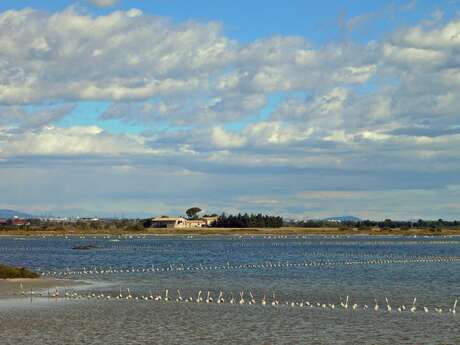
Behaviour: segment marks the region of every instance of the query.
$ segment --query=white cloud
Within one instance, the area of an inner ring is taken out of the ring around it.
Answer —
[[[223,128],[219,127],[215,127],[212,131],[212,138],[214,145],[220,148],[236,148],[240,147],[244,145],[246,141],[243,137],[237,134],[227,132]]]
[[[228,149],[235,148],[240,148],[244,146],[262,147],[271,146],[284,146],[297,143],[306,140],[313,133],[313,129],[309,128],[302,128],[286,125],[280,122],[261,122],[249,125],[240,132],[242,133],[234,133],[226,130],[221,127],[214,127],[212,130],[212,137],[213,143],[216,147]]]
[[[427,64],[438,65],[444,63],[446,59],[445,55],[440,51],[430,49],[426,49],[410,47],[397,47],[390,44],[385,44],[383,48],[384,57],[395,62],[409,65],[416,64]]]
[[[292,121],[306,123],[311,127],[318,128],[322,130],[340,128],[343,126],[343,114],[349,91],[343,88],[335,88],[323,94],[319,94],[310,99],[302,99],[298,97],[289,98],[280,104],[273,114],[273,118],[279,121]]]
[[[269,145],[286,145],[302,141],[310,137],[313,132],[312,128],[295,127],[278,122],[261,122],[249,126],[243,130],[243,134],[253,143],[260,146]]]
[[[233,42],[220,33],[220,25],[215,23],[201,24],[192,22],[176,25],[163,18],[142,14],[140,10],[118,11],[95,17],[80,13],[74,8],[70,8],[52,15],[30,9],[0,13],[0,61],[2,68],[0,75],[0,103],[21,103],[40,102],[45,100],[68,99],[80,100],[91,99],[122,100],[147,99],[154,96],[180,93],[205,88],[210,74],[224,67],[232,58]]]
[[[60,100],[109,100],[120,102],[147,101],[154,97],[161,98],[160,104],[164,104],[161,115],[179,123],[190,120],[190,116],[201,121],[222,121],[235,120],[261,110],[270,92],[326,88],[343,84],[362,84],[377,72],[373,60],[377,50],[373,44],[362,47],[343,45],[330,45],[317,49],[311,48],[304,38],[296,37],[275,37],[244,45],[239,44],[222,34],[220,24],[190,22],[175,24],[164,18],[144,14],[139,10],[115,11],[106,15],[92,16],[82,13],[72,7],[60,12],[49,14],[30,9],[3,12],[0,16],[0,43],[3,49],[0,53],[0,104],[24,104]],[[125,118],[136,118],[136,114],[124,114]],[[179,114],[177,108],[184,109]]]
[[[107,133],[97,126],[87,126],[83,127],[72,127],[68,128],[46,127],[37,132],[26,132],[22,134],[13,136],[11,135],[7,136],[7,141],[0,146],[0,157],[29,156],[59,156],[104,155],[108,156],[115,155],[138,154],[153,154],[158,153],[153,150],[146,147],[143,138],[130,135],[116,135]]]
[[[243,203],[283,209],[284,199],[263,194],[264,188],[272,183],[274,190],[297,190],[297,184],[306,184],[304,189],[347,185],[350,193],[357,189],[405,188],[409,185],[418,190],[441,189],[447,183],[460,184],[457,175],[460,168],[457,149],[460,145],[459,111],[460,77],[460,18],[447,22],[438,14],[430,21],[390,33],[382,40],[365,43],[337,42],[314,47],[303,37],[275,36],[243,44],[224,36],[220,23],[174,22],[134,9],[91,16],[72,7],[60,12],[46,13],[29,9],[2,12],[0,16],[0,161],[1,167],[17,164],[33,167],[36,161],[59,162],[96,157],[91,164],[115,164],[114,173],[133,177],[141,166],[147,170],[170,167],[175,173],[165,174],[161,184],[168,185],[171,176],[205,185],[211,175],[218,179],[231,170],[235,187],[225,191],[235,197],[232,202],[222,204],[237,210]],[[78,102],[88,100],[112,102],[107,110],[92,124],[61,129],[58,122],[66,116],[75,116],[75,120],[87,121],[93,114],[70,115]],[[145,132],[136,135],[116,134],[102,130],[104,120],[121,121],[145,126]],[[350,30],[368,19],[358,16],[348,21],[347,26]],[[243,183],[244,179],[269,175],[263,182],[251,180],[257,188]],[[258,197],[238,199],[238,189],[252,192]],[[352,200],[367,199],[368,193],[354,193]],[[313,204],[297,195],[295,202],[304,205]],[[336,198],[347,201],[349,194],[343,193]],[[377,214],[377,210],[367,206],[367,214]],[[326,200],[316,195],[318,202]]]
[[[457,47],[460,45],[460,20],[458,18],[446,24],[441,23],[437,23],[437,27],[425,27],[422,25],[411,27],[404,31],[400,32],[393,36],[393,41],[400,43],[402,45],[428,49],[439,49]]]
[[[120,1],[118,0],[89,0],[92,4],[98,7],[110,7],[115,5]]]

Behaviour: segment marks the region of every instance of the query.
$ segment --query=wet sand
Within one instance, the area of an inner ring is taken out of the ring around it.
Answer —
[[[45,289],[52,289],[60,287],[67,287],[79,285],[85,285],[86,283],[81,281],[40,278],[35,279],[27,278],[18,278],[16,279],[0,279],[0,297],[18,296],[22,294],[22,290],[26,294],[30,293],[31,290],[35,292],[39,291],[43,291]]]

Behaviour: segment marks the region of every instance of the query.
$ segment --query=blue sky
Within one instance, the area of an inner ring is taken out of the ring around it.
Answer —
[[[298,218],[351,214],[367,218],[458,218],[460,189],[458,154],[460,120],[457,94],[460,90],[460,34],[459,3],[455,1],[318,1],[203,1],[163,1],[83,0],[79,1],[1,1],[0,7],[0,187],[5,198],[0,208],[13,208],[39,214],[74,215],[131,215],[178,214],[192,204],[211,212],[268,212]]]

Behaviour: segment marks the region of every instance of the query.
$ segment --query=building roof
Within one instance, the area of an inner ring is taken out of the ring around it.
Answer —
[[[156,217],[151,220],[153,221],[172,221],[185,220],[185,218],[181,217]]]

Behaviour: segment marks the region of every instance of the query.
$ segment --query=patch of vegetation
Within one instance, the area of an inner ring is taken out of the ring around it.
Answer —
[[[23,267],[12,267],[0,264],[0,279],[24,278],[38,278],[39,274],[29,270]]]
[[[198,207],[193,207],[186,210],[187,217],[190,219],[197,219],[198,217],[198,212],[199,214],[202,210]]]
[[[230,215],[223,214],[210,226],[220,228],[279,228],[283,226],[283,218],[278,216],[272,216],[260,214],[246,214]]]

